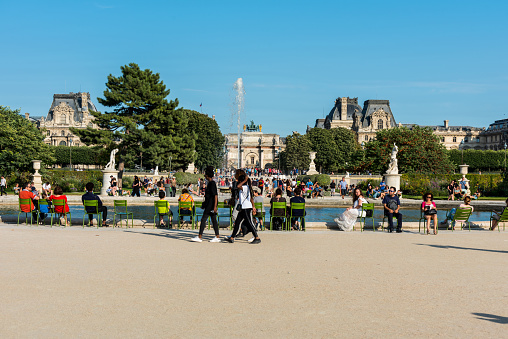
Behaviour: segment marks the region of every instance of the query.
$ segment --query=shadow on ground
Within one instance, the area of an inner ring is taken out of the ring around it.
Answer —
[[[480,251],[498,253],[508,253],[508,251],[498,250],[484,249],[474,248],[464,247],[454,246],[444,245],[426,244],[416,244],[414,245],[427,246],[444,249],[456,249],[465,250]]]
[[[496,323],[503,324],[508,324],[508,317],[505,317],[491,314],[483,313],[471,313],[476,316],[476,319],[484,320]]]

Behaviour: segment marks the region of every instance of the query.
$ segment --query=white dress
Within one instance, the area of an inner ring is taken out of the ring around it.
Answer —
[[[353,208],[347,210],[334,220],[342,231],[350,231],[354,228],[353,227],[356,222],[360,212],[360,210],[356,208],[359,204],[359,200],[360,202],[361,200],[362,204],[369,203],[362,197],[361,197],[356,201],[354,203]],[[363,214],[365,214],[365,211],[363,211]]]

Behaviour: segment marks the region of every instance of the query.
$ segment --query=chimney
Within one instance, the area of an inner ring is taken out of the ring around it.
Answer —
[[[29,113],[25,113],[25,118],[28,119],[29,119]]]
[[[215,120],[215,115],[212,115],[212,119]]]
[[[347,118],[347,99],[346,97],[342,97],[341,100],[341,115],[340,120],[346,120]]]
[[[447,128],[448,128],[449,122],[449,120],[444,120],[444,127]]]

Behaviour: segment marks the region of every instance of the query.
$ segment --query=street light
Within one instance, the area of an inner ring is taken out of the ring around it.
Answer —
[[[506,153],[507,145],[505,140],[504,147],[505,151],[504,154],[505,152],[504,156],[505,154],[504,165],[504,169],[506,173]]]
[[[72,170],[72,150],[71,146],[72,142],[72,138],[70,138],[69,141],[70,157],[70,170]]]
[[[171,160],[172,162],[172,156],[169,156],[170,170],[170,175],[171,173],[172,165]]]
[[[462,155],[462,165],[464,165],[463,155],[464,147],[464,139],[462,139],[460,143],[461,150],[462,152],[461,151]]]

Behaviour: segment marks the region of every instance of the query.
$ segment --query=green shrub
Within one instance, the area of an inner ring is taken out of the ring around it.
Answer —
[[[316,175],[316,181],[322,186],[329,186],[331,182],[331,179],[329,175],[325,174],[318,174],[320,175]],[[314,180],[313,182],[315,182]]]
[[[177,184],[178,185],[196,184],[199,179],[199,178],[203,178],[203,175],[183,172],[178,172],[173,176],[175,176]]]
[[[84,192],[86,183],[91,182],[94,184],[96,190],[100,190],[102,186],[102,172],[98,170],[75,171],[63,170],[47,170],[42,173],[42,178],[43,182],[50,182],[53,188],[56,186],[61,186],[64,192]]]

